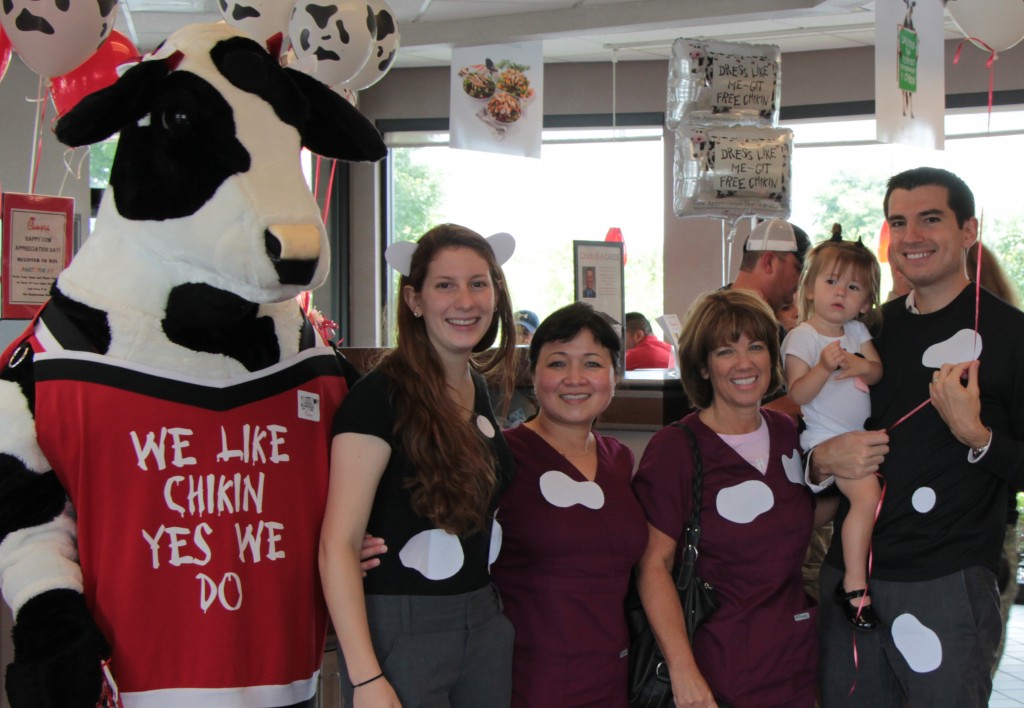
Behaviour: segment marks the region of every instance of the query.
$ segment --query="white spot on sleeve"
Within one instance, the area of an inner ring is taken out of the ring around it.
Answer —
[[[494,438],[496,432],[492,423],[484,415],[478,415],[476,421],[477,426],[481,433],[488,438]]]
[[[750,480],[718,492],[716,499],[716,508],[720,516],[729,521],[745,524],[751,522],[774,506],[774,497],[772,491],[764,482],[757,480]]]
[[[495,517],[492,523],[488,561],[489,566],[495,562],[499,556],[502,544],[503,536],[503,531],[501,526]]]
[[[904,613],[897,617],[892,623],[891,632],[895,645],[905,659],[912,670],[918,673],[926,673],[934,670],[942,664],[942,647],[938,636],[935,632],[924,625],[912,614]]]
[[[558,507],[565,508],[578,504],[594,510],[603,508],[605,500],[603,490],[594,482],[588,481],[576,482],[561,471],[551,470],[540,476],[539,483],[541,494],[551,504]]]
[[[441,529],[434,529],[418,533],[409,540],[399,553],[399,558],[404,566],[417,571],[430,580],[442,580],[452,577],[462,568],[464,561],[464,553],[458,537]]]
[[[782,456],[782,463],[787,479],[794,484],[804,485],[804,470],[800,455],[798,450],[794,449],[791,456]]]

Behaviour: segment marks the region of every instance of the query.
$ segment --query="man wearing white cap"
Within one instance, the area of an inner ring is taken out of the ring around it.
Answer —
[[[755,291],[774,311],[792,302],[797,290],[804,257],[810,246],[809,238],[802,229],[782,219],[770,219],[757,224],[752,230],[745,244],[739,271],[730,288]]]

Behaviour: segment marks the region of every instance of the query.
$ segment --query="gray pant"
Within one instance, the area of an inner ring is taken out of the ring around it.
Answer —
[[[833,599],[834,589],[843,576],[841,571],[824,564],[821,571],[822,601],[819,614],[820,654],[819,670],[823,707],[860,706],[875,708],[902,708],[907,703],[915,708],[986,708],[992,687],[991,671],[1002,630],[999,612],[999,597],[994,574],[983,567],[972,567],[939,579],[917,582],[869,581],[873,605],[882,625],[871,632],[856,631]],[[854,662],[854,640],[856,644],[857,666]]]
[[[511,695],[511,668],[514,633],[511,623],[502,613],[497,591],[492,585],[474,592],[450,597],[369,595],[366,599],[367,613],[374,647],[383,670],[404,708],[501,708],[509,706]],[[339,656],[345,705],[352,705],[353,689],[349,681],[343,657]]]

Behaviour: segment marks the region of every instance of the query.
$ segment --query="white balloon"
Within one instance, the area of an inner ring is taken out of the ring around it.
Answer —
[[[388,4],[382,0],[368,0],[368,4],[376,19],[376,34],[369,60],[357,74],[343,84],[344,88],[356,91],[363,90],[377,83],[391,68],[400,46],[400,33],[397,18]]]
[[[297,58],[315,57],[317,61],[313,76],[331,87],[349,80],[359,72],[370,57],[376,31],[376,21],[374,13],[365,1],[340,0],[336,2],[319,2],[315,0],[299,0],[294,7],[289,25],[289,35]]]
[[[1020,0],[950,0],[946,6],[956,25],[966,37],[980,40],[996,51],[1004,51],[1018,44],[1024,37],[1024,3]],[[981,48],[986,48],[976,42],[972,42]]]
[[[64,75],[77,68],[93,55],[113,29],[118,7],[115,0],[6,0],[0,6],[0,21],[15,51],[32,70],[46,78]]]
[[[248,34],[261,43],[278,33],[287,41],[290,17],[295,4],[294,0],[217,0],[221,16],[228,24]]]

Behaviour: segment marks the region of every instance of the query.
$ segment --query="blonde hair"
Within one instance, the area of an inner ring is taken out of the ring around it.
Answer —
[[[808,254],[806,267],[801,278],[798,295],[799,315],[801,323],[809,320],[813,314],[813,295],[814,285],[819,276],[828,269],[829,274],[841,274],[848,268],[852,268],[856,279],[867,289],[868,296],[867,301],[868,309],[856,317],[869,328],[875,328],[881,321],[880,298],[880,266],[874,254],[859,241],[829,240],[816,245]]]

